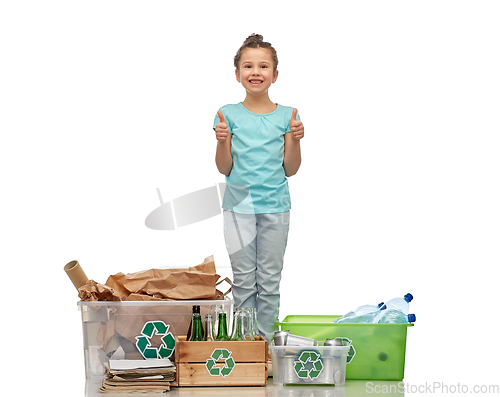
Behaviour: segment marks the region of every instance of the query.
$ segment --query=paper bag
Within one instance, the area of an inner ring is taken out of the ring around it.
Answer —
[[[120,273],[110,276],[106,282],[106,285],[113,289],[115,294],[122,300],[194,300],[211,299],[211,300],[223,298],[229,291],[223,294],[215,288],[220,276],[215,273],[215,266],[213,256],[208,256],[203,263],[194,267],[175,269],[154,269],[126,274]]]

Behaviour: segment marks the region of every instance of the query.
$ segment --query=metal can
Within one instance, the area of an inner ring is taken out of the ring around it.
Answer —
[[[339,370],[335,372],[334,377],[335,386],[344,386],[345,384],[345,377],[346,375],[344,371],[340,370]]]
[[[283,379],[283,383],[285,384],[298,383],[300,380],[295,373],[294,368],[294,364],[296,357],[294,356],[286,356],[282,358],[281,358],[283,365],[282,364],[283,375],[282,373]]]
[[[325,356],[325,354],[323,354],[321,359],[323,364],[323,368],[320,376],[321,378],[322,379],[318,378],[318,382],[321,379],[321,383],[334,384],[334,377],[335,365],[334,358],[332,357]]]
[[[289,331],[278,331],[274,333],[274,344],[277,346],[285,346],[287,343],[287,338],[289,334]]]
[[[288,346],[318,346],[318,342],[317,341],[313,339],[300,336],[291,334],[287,335],[286,344]]]
[[[333,338],[329,338],[331,339],[326,339],[324,346],[342,346],[342,342],[340,340]]]

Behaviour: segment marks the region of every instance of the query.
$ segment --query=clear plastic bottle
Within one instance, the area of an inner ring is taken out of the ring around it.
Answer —
[[[336,323],[353,323],[353,321],[349,321],[354,318],[367,315],[371,313],[377,313],[382,310],[385,310],[386,308],[385,304],[382,302],[377,305],[364,305],[357,308],[353,311],[349,312],[333,322]],[[359,318],[354,321],[359,322]]]
[[[409,314],[409,302],[413,301],[413,296],[409,293],[408,293],[403,297],[394,298],[386,302],[387,309],[390,310],[398,310],[405,314]]]
[[[354,315],[354,312],[351,312],[334,321],[334,323],[343,324],[353,324],[357,323],[372,324],[376,322],[377,321],[377,317],[381,314],[380,310],[377,311],[369,313],[359,316]],[[351,313],[353,313],[353,315],[347,316]]]
[[[376,324],[404,324],[416,322],[416,318],[415,314],[405,314],[399,310],[386,310],[379,313],[376,319]]]
[[[364,305],[357,308],[353,311],[356,315],[357,316],[358,316],[362,315],[381,310],[385,310],[386,309],[386,305],[382,302],[377,305]]]

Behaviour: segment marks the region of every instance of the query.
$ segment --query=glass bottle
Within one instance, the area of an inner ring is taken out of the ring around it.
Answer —
[[[211,308],[210,314],[212,315],[213,321],[213,331],[214,339],[216,339],[218,330],[219,328],[218,323],[219,325],[219,313],[220,313],[224,312],[224,308],[223,305],[212,305]]]
[[[210,314],[206,314],[205,317],[205,325],[204,329],[205,331],[204,336],[204,340],[207,341],[212,341],[214,340],[213,325],[212,315]]]
[[[203,341],[204,339],[202,324],[201,316],[199,312],[199,305],[198,308],[198,312],[193,313],[192,317],[192,321],[191,334],[189,339],[187,340],[192,341]]]
[[[235,312],[233,324],[233,330],[231,340],[236,341],[240,341],[255,340],[255,339],[252,327],[253,319],[252,312],[251,308],[238,307]]]
[[[224,341],[228,341],[229,339],[227,331],[227,326],[226,313],[219,313],[219,317],[218,332],[216,340]]]
[[[191,337],[193,321],[194,315],[196,314],[200,315],[200,321],[201,323],[200,306],[198,305],[193,305],[192,310],[192,319],[189,325],[188,332],[187,330],[186,340],[189,341]],[[203,330],[203,323],[202,325],[202,337],[204,333]]]
[[[255,307],[253,307],[249,310],[251,311],[252,323],[252,331],[254,338],[254,339],[258,339],[257,336],[260,335],[258,330],[257,319],[257,311]]]
[[[242,322],[243,320],[240,314],[240,311],[237,310],[234,314],[233,319],[233,328],[231,336],[231,340],[234,341],[241,341],[245,340],[243,336],[243,332],[242,328],[243,326]]]

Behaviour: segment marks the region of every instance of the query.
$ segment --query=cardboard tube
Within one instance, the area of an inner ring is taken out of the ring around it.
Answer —
[[[65,271],[68,276],[77,290],[88,281],[88,279],[85,273],[78,262],[79,261],[73,260],[65,265],[64,268]]]

